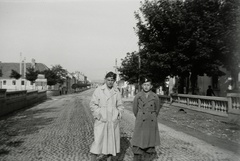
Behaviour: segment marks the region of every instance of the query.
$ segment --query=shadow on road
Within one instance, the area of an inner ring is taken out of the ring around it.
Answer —
[[[16,136],[23,136],[28,135],[33,133],[37,133],[40,129],[45,127],[45,126],[50,124],[54,119],[55,118],[51,118],[43,117],[40,115],[44,113],[54,112],[56,110],[56,106],[52,108],[42,109],[35,109],[33,110],[28,108],[23,110],[23,109],[0,118],[0,156],[3,155],[7,155],[10,151],[9,149],[15,148],[21,146],[21,145],[24,141],[24,139],[20,139]]]

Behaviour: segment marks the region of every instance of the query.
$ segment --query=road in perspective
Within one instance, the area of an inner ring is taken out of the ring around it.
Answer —
[[[94,89],[90,89],[81,93],[53,97],[42,103],[30,108],[16,112],[1,119],[0,122],[0,161],[33,161],[37,160],[46,161],[90,161],[89,147],[93,140],[93,119],[89,107],[89,102]],[[161,146],[157,147],[157,158],[153,159],[156,161],[240,161],[240,155],[232,151],[214,146],[204,141],[192,136],[176,130],[166,125],[159,123],[159,129],[161,141]],[[127,107],[124,113],[123,118],[120,124],[121,132],[121,153],[114,157],[113,160],[120,161],[133,161],[133,155],[130,142],[134,126],[134,116],[129,107]],[[103,156],[99,156],[98,160],[103,161],[107,159]]]

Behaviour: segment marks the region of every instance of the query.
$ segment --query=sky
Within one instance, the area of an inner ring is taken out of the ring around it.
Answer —
[[[24,57],[28,63],[33,59],[38,63],[42,63],[46,65],[50,68],[55,65],[60,65],[69,72],[73,72],[78,71],[87,76],[89,80],[102,80],[107,72],[114,71],[115,62],[117,59],[117,65],[121,65],[121,59],[125,58],[127,52],[131,52],[138,51],[138,38],[134,30],[136,26],[137,21],[134,16],[134,12],[139,10],[140,4],[140,0],[0,0],[0,62],[20,62],[20,52],[23,60]]]

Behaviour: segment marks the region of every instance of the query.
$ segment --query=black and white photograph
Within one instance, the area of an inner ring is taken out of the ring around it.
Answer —
[[[240,0],[235,0],[0,0],[0,161],[240,161]]]

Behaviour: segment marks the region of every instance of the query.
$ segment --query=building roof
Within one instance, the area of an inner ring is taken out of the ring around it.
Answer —
[[[5,79],[9,79],[11,74],[12,70],[14,70],[18,72],[20,75],[20,63],[6,63],[0,62],[0,70],[2,70],[2,77],[0,77],[0,78]],[[49,69],[45,64],[41,63],[35,63],[35,69],[41,72],[42,71],[47,70],[45,69]],[[32,63],[26,63],[26,68],[28,68],[32,66]],[[24,64],[22,62],[22,76],[23,74],[24,68]]]

